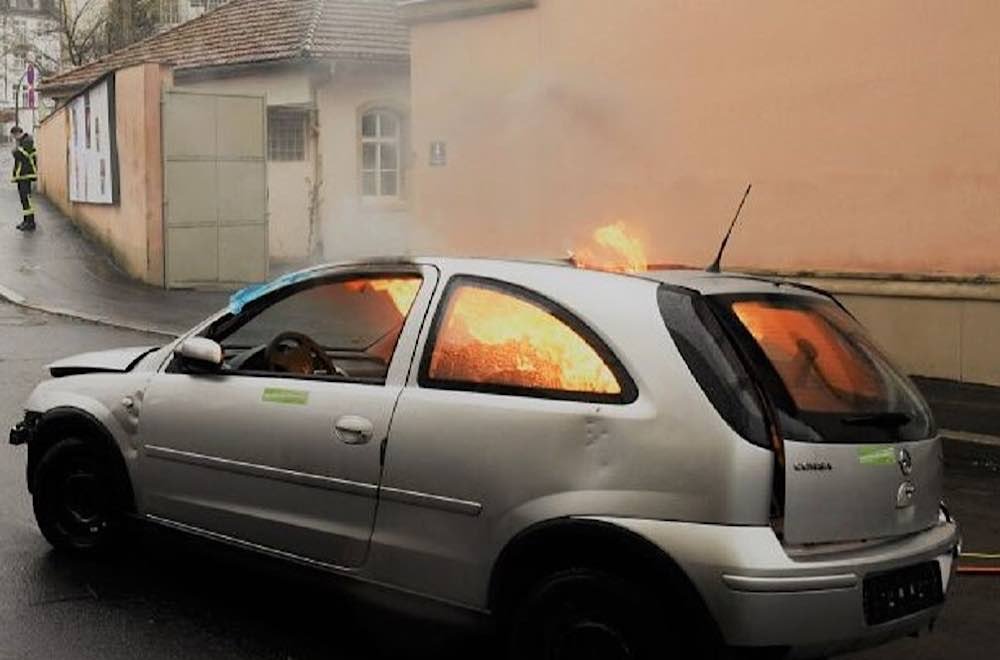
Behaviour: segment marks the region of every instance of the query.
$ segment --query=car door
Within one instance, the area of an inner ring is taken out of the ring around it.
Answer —
[[[636,407],[637,386],[610,348],[573,313],[535,292],[500,280],[462,275],[451,277],[426,332],[418,370],[416,366],[398,403],[390,438],[372,552],[374,579],[458,602],[480,606],[496,543],[520,515],[528,516],[526,502],[548,507],[572,493],[597,492],[609,486],[627,490],[631,482],[606,466],[612,449],[606,437],[633,437],[632,430],[652,413],[648,403]],[[645,471],[635,471],[636,489],[644,488]]]
[[[155,520],[197,532],[332,565],[354,568],[364,562],[374,519],[383,449],[394,407],[412,358],[416,336],[437,276],[433,267],[328,272],[249,301],[239,313],[224,316],[201,334],[222,344],[225,364],[217,373],[186,373],[176,359],[152,380],[140,404],[141,496],[145,513]],[[303,334],[318,344],[336,366],[331,371],[314,352],[306,360],[297,348],[285,343],[269,353],[271,341],[288,331]]]

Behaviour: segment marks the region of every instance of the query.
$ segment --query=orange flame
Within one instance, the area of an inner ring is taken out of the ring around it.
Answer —
[[[400,277],[402,278],[361,279],[344,282],[344,287],[351,291],[360,293],[368,289],[374,292],[387,293],[395,307],[403,318],[407,315],[418,293],[422,280],[418,277]]]
[[[594,232],[591,238],[593,245],[586,246],[577,251],[571,252],[570,257],[573,263],[579,267],[606,271],[632,273],[646,271],[648,267],[644,247],[638,238],[629,234],[624,223],[620,222],[600,227]]]
[[[402,278],[398,279],[389,279],[375,280],[371,281],[372,289],[377,292],[387,292],[401,315],[405,317],[408,313],[418,293],[421,284],[421,280],[417,278]]]
[[[505,293],[473,286],[465,286],[457,291],[450,303],[431,362],[430,373],[432,378],[567,391],[617,394],[622,390],[614,375],[596,351],[570,327],[540,307]]]

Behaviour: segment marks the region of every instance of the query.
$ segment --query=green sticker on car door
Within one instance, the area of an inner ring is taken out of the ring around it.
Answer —
[[[308,403],[309,395],[308,391],[279,388],[266,388],[262,395],[262,402],[291,405],[305,405]]]
[[[866,446],[858,448],[858,457],[860,465],[893,465],[896,461],[894,446],[876,445],[878,446]]]

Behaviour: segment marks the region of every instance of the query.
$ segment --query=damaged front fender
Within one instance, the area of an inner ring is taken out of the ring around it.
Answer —
[[[9,436],[9,441],[11,445],[17,446],[27,444],[32,440],[37,429],[41,414],[29,411],[25,415],[24,419],[16,424],[10,431]]]

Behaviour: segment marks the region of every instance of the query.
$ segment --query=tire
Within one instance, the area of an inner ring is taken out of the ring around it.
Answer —
[[[56,442],[46,451],[35,470],[33,493],[33,508],[40,531],[49,543],[58,550],[87,554],[103,554],[119,548],[123,540],[126,515],[129,505],[123,474],[108,453],[81,439],[70,437]]]
[[[663,660],[671,658],[694,660],[716,658],[717,648],[708,625],[690,620],[690,609],[680,604],[671,608],[662,596],[658,598],[637,584],[619,576],[587,568],[576,568],[557,572],[539,581],[521,602],[511,620],[509,659],[514,660]]]

